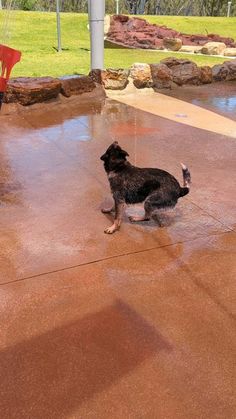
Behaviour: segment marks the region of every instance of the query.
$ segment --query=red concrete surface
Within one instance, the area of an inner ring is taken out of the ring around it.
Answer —
[[[41,106],[16,114],[0,115],[0,284],[0,415],[1,419],[104,418],[213,419],[234,419],[236,415],[236,336],[235,331],[236,217],[234,191],[236,178],[235,165],[235,139],[188,126],[143,112],[111,100],[101,103],[80,104],[78,98],[64,104]],[[164,227],[160,228],[155,222],[132,224],[128,221],[128,214],[142,211],[142,207],[128,208],[120,231],[109,237],[102,232],[111,222],[111,218],[100,213],[101,203],[110,200],[109,186],[99,157],[113,140],[117,140],[130,153],[130,160],[140,166],[158,167],[169,171],[181,181],[180,161],[189,165],[193,181],[191,193],[180,201],[175,210],[165,218]]]

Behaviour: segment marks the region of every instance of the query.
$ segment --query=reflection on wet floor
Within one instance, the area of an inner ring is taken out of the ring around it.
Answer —
[[[194,104],[200,106],[205,104],[211,106],[222,111],[226,113],[229,112],[229,113],[234,112],[236,113],[236,94],[231,97],[220,97],[222,96],[217,97],[199,98],[193,99],[192,102]]]
[[[165,91],[166,95],[177,98],[198,106],[208,109],[212,111],[220,114],[232,119],[236,120],[236,82],[217,82],[211,85],[193,86],[184,86],[169,91]]]
[[[83,142],[92,140],[91,133],[91,123],[92,116],[83,115],[66,120],[62,121],[62,123],[53,125],[46,128],[41,128],[39,131],[41,135],[42,135],[51,141],[57,140],[61,137],[65,138],[71,141],[81,141]]]

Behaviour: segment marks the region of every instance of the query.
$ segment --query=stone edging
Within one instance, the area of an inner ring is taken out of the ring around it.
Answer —
[[[94,81],[103,85],[105,89],[118,90],[123,90],[127,86],[129,82],[133,82],[136,88],[145,88],[150,87],[160,89],[170,89],[177,86],[190,85],[194,85],[196,86],[221,81],[231,81],[236,80],[236,60],[227,61],[222,64],[219,64],[212,67],[208,66],[203,66],[199,67],[193,62],[187,59],[178,59],[173,57],[169,57],[156,64],[134,63],[130,69],[107,69],[102,71],[98,70],[93,70],[90,74]]]
[[[96,82],[93,81],[91,77],[84,75],[79,76],[68,76],[60,78],[46,77],[42,77],[36,78],[32,77],[22,77],[10,79],[4,97],[4,102],[8,104],[13,103],[18,103],[25,106],[48,101],[56,99],[60,94],[68,98],[74,95],[81,95],[85,93],[89,93],[95,90],[97,86]],[[101,95],[105,96],[103,89],[101,89]]]
[[[190,85],[198,85],[207,84],[220,81],[231,81],[236,80],[236,60],[228,61],[212,67],[206,66],[198,67],[193,61],[169,57],[156,64],[134,63],[130,69],[117,69],[95,70],[91,71],[88,76],[84,75],[58,78],[49,77],[33,78],[21,78],[10,79],[7,90],[4,96],[4,102],[8,104],[20,104],[25,106],[43,102],[48,102],[56,99],[60,96],[64,96],[65,100],[71,96],[89,94],[96,90],[99,97],[104,99],[105,95],[105,89],[118,90],[124,90],[130,81],[137,88],[142,88],[151,87],[155,89],[170,89],[177,86]],[[97,88],[100,84],[100,89]]]

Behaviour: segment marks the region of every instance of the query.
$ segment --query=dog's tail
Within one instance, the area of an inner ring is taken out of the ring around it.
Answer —
[[[190,171],[188,169],[185,165],[181,163],[183,176],[183,186],[180,191],[180,197],[182,197],[188,194],[190,189],[191,179]]]

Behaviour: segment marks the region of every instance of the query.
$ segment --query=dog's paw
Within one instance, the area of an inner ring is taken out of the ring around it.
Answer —
[[[105,229],[104,232],[104,233],[108,234],[112,234],[116,231],[118,230],[116,226],[112,225],[112,226]]]

